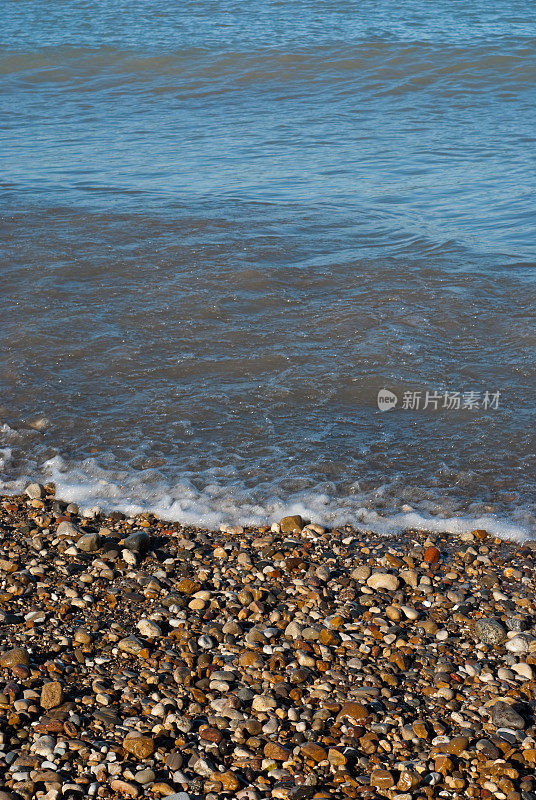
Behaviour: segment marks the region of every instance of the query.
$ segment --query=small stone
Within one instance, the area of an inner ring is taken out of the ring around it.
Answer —
[[[273,697],[262,695],[258,695],[253,698],[252,707],[254,710],[263,712],[272,710],[277,707],[277,704]]]
[[[174,793],[165,795],[165,800],[191,800],[191,796],[189,793],[182,791]]]
[[[42,498],[44,495],[44,490],[43,486],[38,483],[31,483],[25,488],[25,493],[29,498],[34,499]]]
[[[383,589],[390,591],[395,591],[399,586],[400,582],[397,576],[393,574],[380,572],[374,573],[367,579],[367,585],[374,590]]]
[[[351,577],[353,580],[360,581],[367,580],[371,573],[371,568],[367,565],[362,565],[355,568],[351,573]]]
[[[57,528],[57,535],[60,536],[70,538],[78,538],[82,533],[80,529],[75,525],[68,521],[62,521]]]
[[[213,773],[213,779],[219,781],[222,785],[223,790],[229,792],[236,792],[240,787],[240,783],[238,779],[234,773],[228,770],[224,772],[217,772]]]
[[[61,685],[58,681],[52,681],[44,684],[41,691],[40,705],[46,710],[57,707],[63,703],[63,689]]]
[[[193,581],[187,578],[182,578],[178,583],[176,587],[176,591],[182,594],[191,595],[199,591],[201,587],[199,583]]]
[[[508,728],[516,730],[523,730],[526,728],[527,724],[521,715],[510,705],[503,701],[497,701],[492,708],[492,714],[491,714],[493,725],[498,728]]]
[[[413,734],[420,739],[427,739],[429,736],[428,726],[427,726],[426,722],[419,720],[413,722],[412,726]]]
[[[138,622],[137,627],[143,637],[152,638],[160,637],[162,634],[160,627],[156,623],[151,620],[143,618]]]
[[[409,792],[413,789],[418,787],[421,783],[421,779],[419,775],[412,771],[408,770],[402,770],[400,774],[399,779],[397,785],[397,789],[404,792]]]
[[[149,768],[145,768],[147,769],[140,770],[135,774],[134,778],[138,784],[139,783],[143,785],[154,782],[156,776],[154,771]]]
[[[141,736],[134,735],[128,736],[123,740],[123,748],[126,752],[132,754],[136,759],[143,760],[149,758],[154,752],[154,742],[152,738],[147,736]]]
[[[174,793],[165,795],[165,800],[191,800],[191,796],[189,793],[182,791]],[[154,791],[154,786],[153,789]]]
[[[505,645],[505,647],[509,652],[516,653],[525,653],[530,651],[532,643],[536,641],[534,637],[529,634],[521,633],[508,640]]]
[[[175,772],[181,768],[183,763],[183,755],[179,752],[169,753],[165,761],[166,765],[171,772]]]
[[[432,546],[425,549],[423,560],[426,562],[432,564],[438,564],[440,557],[440,551],[435,547]]]
[[[406,585],[408,585],[412,588],[417,588],[418,584],[418,574],[417,570],[413,569],[400,570],[399,575]]]
[[[281,519],[280,523],[280,529],[282,533],[287,533],[300,532],[303,528],[303,518],[299,515],[293,515],[291,516],[287,516]]]
[[[328,758],[329,762],[335,766],[340,767],[344,766],[347,762],[347,758],[345,754],[340,750],[331,746],[328,751]]]
[[[118,646],[121,651],[134,655],[138,655],[144,648],[143,644],[136,636],[133,635],[126,637],[119,641]]]
[[[239,525],[229,525],[225,524],[220,526],[220,531],[227,534],[232,535],[240,535],[244,533],[244,528]]]
[[[357,723],[362,722],[369,715],[366,708],[360,703],[356,701],[349,701],[344,703],[336,719],[337,723],[344,719],[350,720]]]
[[[449,742],[441,746],[444,753],[451,755],[459,756],[465,751],[466,751],[469,745],[469,741],[467,737],[461,736],[457,736],[452,738]]]
[[[327,646],[334,646],[340,643],[340,638],[336,632],[323,627],[319,634],[318,639],[321,644]]]
[[[290,756],[290,751],[275,742],[269,741],[265,746],[263,751],[266,758],[272,759],[278,761],[286,761]]]
[[[76,543],[76,547],[83,552],[92,553],[90,552],[95,552],[100,549],[102,539],[98,533],[88,533],[81,536]]]
[[[302,746],[301,751],[301,755],[316,762],[320,762],[325,760],[328,758],[328,754],[326,750],[321,746],[313,742],[308,742]]]
[[[21,665],[28,667],[30,664],[29,655],[26,649],[19,647],[7,651],[0,656],[0,667],[5,668],[12,668]]]
[[[498,645],[503,643],[507,639],[507,634],[505,628],[499,620],[492,618],[484,618],[476,621],[474,625],[475,638],[483,643],[491,645]]]
[[[285,637],[293,639],[297,639],[301,637],[302,629],[295,621],[291,621],[286,627],[284,633]]]
[[[111,781],[110,788],[115,792],[124,797],[131,798],[136,798],[140,796],[140,791],[138,787],[133,783],[119,779],[115,779]]]
[[[144,531],[136,531],[128,536],[123,543],[125,549],[137,554],[144,554],[149,550],[150,539],[149,535]]]
[[[126,564],[133,566],[137,565],[138,561],[137,555],[133,552],[125,548],[124,548],[121,555]]]
[[[370,785],[375,788],[382,789],[391,789],[395,784],[395,779],[393,775],[390,771],[382,769],[377,769],[372,771],[370,778]]]
[[[76,644],[85,645],[90,644],[92,640],[91,636],[87,630],[83,628],[78,628],[74,633],[73,640]]]
[[[518,675],[526,680],[533,680],[534,676],[533,670],[530,664],[524,662],[520,662],[512,666],[513,671]]]

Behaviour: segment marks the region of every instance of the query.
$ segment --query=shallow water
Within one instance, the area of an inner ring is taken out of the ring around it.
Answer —
[[[536,24],[531,3],[316,2],[272,3],[195,2],[175,8],[156,0],[137,3],[3,1],[0,68],[4,90],[0,110],[2,347],[0,351],[2,488],[15,491],[28,476],[57,480],[59,493],[84,504],[153,509],[168,517],[201,524],[272,519],[292,509],[326,522],[350,522],[389,532],[408,524],[454,529],[479,525],[514,538],[534,535],[536,218],[535,214]],[[480,392],[479,409],[402,409],[404,392],[427,392]],[[382,414],[375,400],[384,386],[398,396],[397,409]],[[482,408],[485,392],[500,392],[498,408]]]

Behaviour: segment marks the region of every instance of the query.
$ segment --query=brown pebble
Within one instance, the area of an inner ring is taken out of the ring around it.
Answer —
[[[126,737],[123,741],[123,747],[126,752],[132,754],[138,759],[143,760],[148,758],[154,753],[154,742],[152,738],[147,736],[133,735]]]
[[[278,744],[270,741],[266,743],[263,751],[266,758],[272,759],[278,761],[285,761],[289,758],[290,752],[289,750]]]
[[[52,681],[43,685],[41,692],[40,705],[46,710],[59,706],[63,701],[63,690],[61,684],[57,681]]]
[[[371,773],[370,780],[370,785],[375,788],[382,789],[391,789],[395,784],[395,779],[393,775],[390,771],[382,769],[376,769]]]
[[[30,663],[28,651],[24,648],[20,647],[16,647],[3,653],[0,657],[0,667],[5,668],[12,668],[21,665],[28,667]]]
[[[424,553],[424,561],[431,564],[438,564],[440,557],[440,552],[437,548],[433,547],[428,547]]]

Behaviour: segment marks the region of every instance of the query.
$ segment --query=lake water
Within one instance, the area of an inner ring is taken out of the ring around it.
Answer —
[[[332,2],[165,2],[1,0],[0,112],[1,213],[0,488],[16,492],[28,477],[57,481],[59,495],[91,506],[154,510],[168,518],[212,526],[224,522],[270,521],[292,510],[329,524],[351,523],[390,533],[408,524],[448,530],[480,526],[517,539],[534,534],[536,339],[536,21],[532,2]],[[395,410],[380,412],[376,395],[385,387],[399,398]]]

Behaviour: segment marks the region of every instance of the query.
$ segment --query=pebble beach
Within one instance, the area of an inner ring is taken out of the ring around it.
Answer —
[[[492,539],[484,530],[469,531],[457,538],[409,529],[397,540],[345,527],[330,531],[296,515],[254,529],[227,526],[211,531],[167,523],[147,514],[129,518],[118,512],[82,517],[77,506],[55,497],[54,487],[31,484],[22,496],[3,497],[0,506],[0,800],[78,798],[170,798],[174,800],[233,798],[240,800],[349,798],[407,800],[430,798],[489,798],[527,800],[535,797],[536,732],[534,690],[536,664],[534,546]]]

